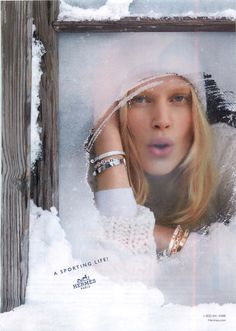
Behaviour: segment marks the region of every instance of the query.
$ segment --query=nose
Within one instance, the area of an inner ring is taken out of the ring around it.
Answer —
[[[157,129],[163,130],[169,128],[171,125],[171,120],[170,115],[167,104],[164,102],[158,102],[155,106],[153,110],[152,119],[152,128]]]

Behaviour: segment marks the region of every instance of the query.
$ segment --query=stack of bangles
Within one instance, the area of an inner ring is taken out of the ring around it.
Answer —
[[[126,167],[126,162],[125,157],[124,159],[125,153],[122,151],[111,151],[97,156],[93,159],[90,160],[90,163],[94,165],[93,177],[94,176],[96,176],[100,174],[106,170],[115,166],[117,166],[121,164],[124,164]]]
[[[187,228],[185,231],[182,229],[180,225],[178,225],[175,230],[170,241],[168,248],[162,252],[161,256],[170,256],[177,253],[178,252],[182,249],[186,242],[190,232]]]

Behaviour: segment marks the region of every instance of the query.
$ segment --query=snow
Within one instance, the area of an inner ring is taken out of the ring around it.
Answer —
[[[41,151],[41,146],[40,135],[41,129],[38,125],[37,121],[39,113],[38,109],[40,104],[39,92],[40,82],[42,74],[41,65],[41,58],[46,52],[44,47],[41,41],[33,37],[32,42],[32,78],[31,101],[31,167],[33,167],[36,161],[40,157]],[[35,26],[33,24],[33,34],[35,30]]]
[[[124,17],[134,16],[155,18],[181,16],[179,17],[190,16],[188,17],[206,16],[210,18],[216,18],[225,17],[231,19],[236,19],[236,5],[235,1],[231,0],[206,1],[202,0],[197,1],[193,0],[183,1],[185,0],[118,0],[96,1],[92,0],[88,1],[78,0],[61,0],[60,5],[60,12],[58,18],[59,20],[68,21],[91,20],[108,20],[106,19],[118,20]]]
[[[132,0],[126,1],[128,0],[107,0],[106,4],[98,8],[86,8],[86,9],[71,5],[62,0],[60,3],[60,13],[58,19],[61,20],[88,20],[86,19],[93,20],[91,19],[98,20],[104,20],[110,18],[117,20],[123,17],[129,16],[129,6]]]
[[[168,331],[172,330],[181,331],[185,330],[192,331],[215,331],[219,330],[232,331],[236,322],[235,305],[229,303],[222,305],[216,303],[195,305],[191,307],[172,303],[164,303],[165,298],[158,288],[150,287],[141,282],[117,282],[109,278],[109,273],[103,274],[109,270],[106,266],[110,262],[103,262],[103,273],[99,272],[92,260],[91,266],[71,270],[71,266],[82,265],[83,261],[73,258],[70,244],[66,238],[55,208],[50,211],[44,211],[32,204],[31,209],[29,271],[29,278],[26,297],[26,304],[19,307],[10,312],[0,314],[0,331],[26,331],[30,330],[39,331],[65,330],[76,331],[113,331]],[[78,278],[82,278],[86,274],[97,281],[91,287],[83,290],[73,287]],[[213,228],[214,236],[211,238],[218,238],[219,232],[224,239],[226,233],[221,234],[222,229],[219,224]],[[232,251],[231,240],[225,246],[230,252],[231,262],[235,259],[236,252]],[[176,273],[174,278],[178,281],[174,285],[179,287],[178,278],[183,276]],[[208,255],[214,247],[208,242]]]

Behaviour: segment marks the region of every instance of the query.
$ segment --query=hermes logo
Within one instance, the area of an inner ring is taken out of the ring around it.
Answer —
[[[82,279],[77,279],[77,283],[73,285],[73,289],[80,288],[81,290],[84,289],[90,288],[90,285],[96,283],[96,280],[94,279],[90,279],[90,277],[86,275],[81,278]]]

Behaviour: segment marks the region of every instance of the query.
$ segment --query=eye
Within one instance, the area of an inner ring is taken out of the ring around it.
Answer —
[[[189,103],[187,102],[191,101],[191,97],[190,95],[178,94],[179,95],[175,95],[170,98],[170,101],[176,103],[180,104],[185,103]]]
[[[141,105],[151,103],[151,99],[148,97],[144,95],[138,95],[136,96],[129,101],[129,104],[132,105],[139,104]]]
[[[186,98],[182,95],[178,95],[173,98],[174,100],[175,101],[180,102],[184,100]]]

